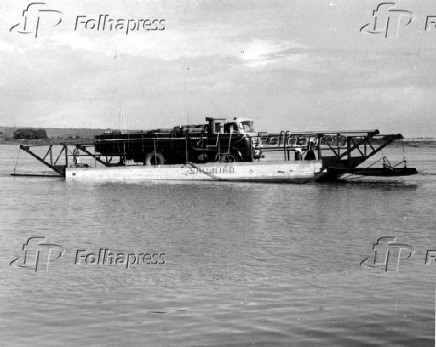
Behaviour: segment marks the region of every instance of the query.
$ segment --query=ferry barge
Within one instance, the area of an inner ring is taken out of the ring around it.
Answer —
[[[378,176],[399,176],[417,174],[416,169],[412,168],[392,166],[386,159],[382,168],[362,168],[358,166],[375,155],[396,140],[403,139],[401,134],[380,134],[378,130],[298,132],[282,131],[278,133],[254,132],[252,119],[236,118],[231,120],[212,118],[206,118],[207,124],[178,126],[170,129],[158,129],[131,133],[109,132],[96,136],[93,143],[65,142],[59,145],[51,144],[45,149],[45,155],[38,154],[34,146],[19,146],[24,151],[54,171],[58,176],[70,181],[96,180],[101,181],[164,180],[276,182],[301,183],[336,180],[347,174]],[[272,154],[276,157],[275,161],[265,160]],[[14,172],[15,177],[26,174]],[[277,157],[283,157],[280,162]]]

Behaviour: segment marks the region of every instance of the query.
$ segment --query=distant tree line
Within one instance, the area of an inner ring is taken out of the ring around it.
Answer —
[[[48,137],[46,131],[43,129],[23,128],[19,129],[14,132],[14,139],[47,139]]]

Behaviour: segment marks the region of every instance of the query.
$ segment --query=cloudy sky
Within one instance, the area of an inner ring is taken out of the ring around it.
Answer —
[[[123,117],[127,129],[143,129],[203,122],[205,117],[252,117],[258,131],[288,130],[361,129],[379,128],[382,132],[402,132],[406,137],[427,136],[436,137],[436,46],[436,26],[426,25],[427,16],[436,15],[436,3],[432,1],[401,1],[377,13],[379,24],[390,18],[387,39],[381,24],[376,28],[377,34],[370,34],[371,25],[360,32],[361,27],[374,21],[373,12],[381,1],[364,0],[240,0],[100,0],[39,0],[26,11],[27,23],[25,28],[23,12],[31,2],[19,0],[2,0],[0,4],[0,125],[11,126],[120,128]],[[143,28],[126,33],[126,29],[100,30],[86,28],[82,21],[98,18],[100,14],[114,20],[164,19],[165,30],[147,31]],[[39,21],[37,36],[35,30],[38,17]],[[81,16],[76,30],[77,16]]]

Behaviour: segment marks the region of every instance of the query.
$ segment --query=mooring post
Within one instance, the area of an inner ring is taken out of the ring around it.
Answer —
[[[318,154],[318,160],[321,160],[322,156],[321,151],[321,135],[319,134],[317,134],[317,138]]]
[[[68,168],[69,164],[68,166],[68,145],[64,144],[65,156],[65,168]]]
[[[50,161],[50,165],[53,166],[53,158],[52,149],[52,145],[49,146]]]
[[[288,132],[284,132],[283,150],[284,152],[284,160],[285,162],[287,158],[286,151],[286,133]],[[280,144],[281,138],[283,131],[281,131],[279,139],[279,146]]]
[[[124,158],[126,158],[126,145],[124,141],[123,143],[123,150]],[[107,162],[107,156],[106,158],[106,164]],[[124,160],[125,162],[125,159]]]
[[[185,164],[189,163],[188,162],[188,148],[187,133],[185,136]]]
[[[154,157],[155,165],[157,165],[156,152],[156,141],[155,140],[153,141],[154,145]],[[152,163],[151,165],[153,165]]]

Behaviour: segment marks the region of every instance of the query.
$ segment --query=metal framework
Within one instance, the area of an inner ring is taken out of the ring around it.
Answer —
[[[259,133],[258,136],[262,141],[262,152],[277,151],[283,151],[284,155],[284,160],[291,160],[290,152],[302,151],[304,155],[310,150],[317,152],[318,160],[322,160],[324,169],[329,169],[337,167],[344,168],[354,168],[379,152],[396,140],[400,140],[405,138],[400,134],[389,134],[385,135],[381,134],[376,130],[349,131],[309,132],[294,133],[287,131],[272,134],[266,133]]]

